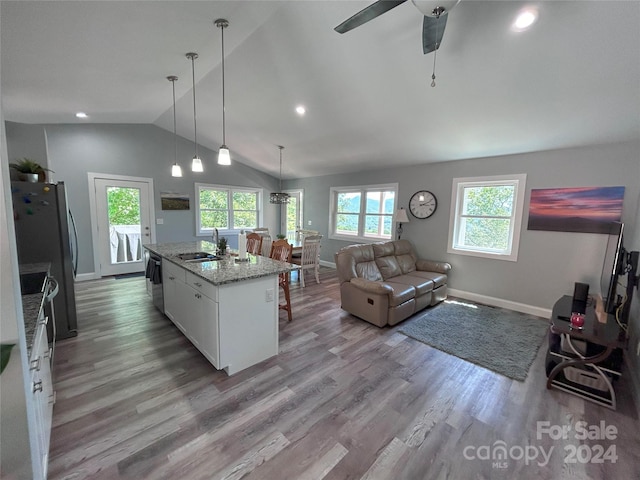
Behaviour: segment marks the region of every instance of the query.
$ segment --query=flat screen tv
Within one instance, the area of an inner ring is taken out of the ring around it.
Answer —
[[[623,244],[623,234],[624,224],[619,222],[613,222],[610,227],[605,254],[601,278],[601,293],[603,301],[603,307],[606,313],[614,313],[618,305],[617,294],[618,276],[624,273],[625,256],[625,252]]]

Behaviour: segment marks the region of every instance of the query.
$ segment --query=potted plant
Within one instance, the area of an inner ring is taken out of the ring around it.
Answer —
[[[281,240],[286,238],[286,235],[284,234],[277,234],[276,237]]]
[[[12,344],[0,344],[0,375],[7,365],[8,364],[12,348],[16,345]]]
[[[35,183],[39,181],[45,182],[46,171],[53,171],[42,166],[39,163],[27,158],[23,158],[15,163],[10,163],[9,166],[18,172],[18,176],[20,180]]]
[[[221,237],[218,241],[218,245],[217,246],[219,255],[224,255],[226,254],[227,246],[228,245],[227,240],[225,237]]]

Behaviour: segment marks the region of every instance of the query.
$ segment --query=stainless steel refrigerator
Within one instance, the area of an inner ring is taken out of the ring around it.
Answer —
[[[55,300],[56,340],[77,336],[77,319],[74,284],[77,267],[77,235],[74,220],[68,207],[64,181],[53,184],[45,183],[11,182],[19,264],[46,262],[51,264],[50,272],[59,284],[59,293]]]

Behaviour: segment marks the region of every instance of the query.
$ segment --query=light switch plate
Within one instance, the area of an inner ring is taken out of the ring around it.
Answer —
[[[164,223],[164,222],[163,218],[157,218],[156,220],[156,224],[159,225],[165,224]]]

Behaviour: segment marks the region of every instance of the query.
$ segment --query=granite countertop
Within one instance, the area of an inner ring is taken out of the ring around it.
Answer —
[[[215,285],[221,285],[288,272],[299,269],[298,265],[277,261],[264,256],[247,254],[248,262],[235,262],[237,256],[231,255],[217,261],[201,262],[186,262],[176,256],[180,254],[198,252],[215,253],[215,246],[212,242],[204,241],[197,241],[193,242],[186,242],[143,245],[146,249],[187,270]]]
[[[45,297],[45,293],[41,291],[36,293],[26,294],[22,295],[22,302],[27,352],[27,356],[30,357],[33,342],[37,326],[37,322],[41,308],[43,307],[43,302]],[[30,264],[19,264],[19,271],[21,275],[26,274],[40,273],[49,274],[50,268],[50,263],[32,263]]]

